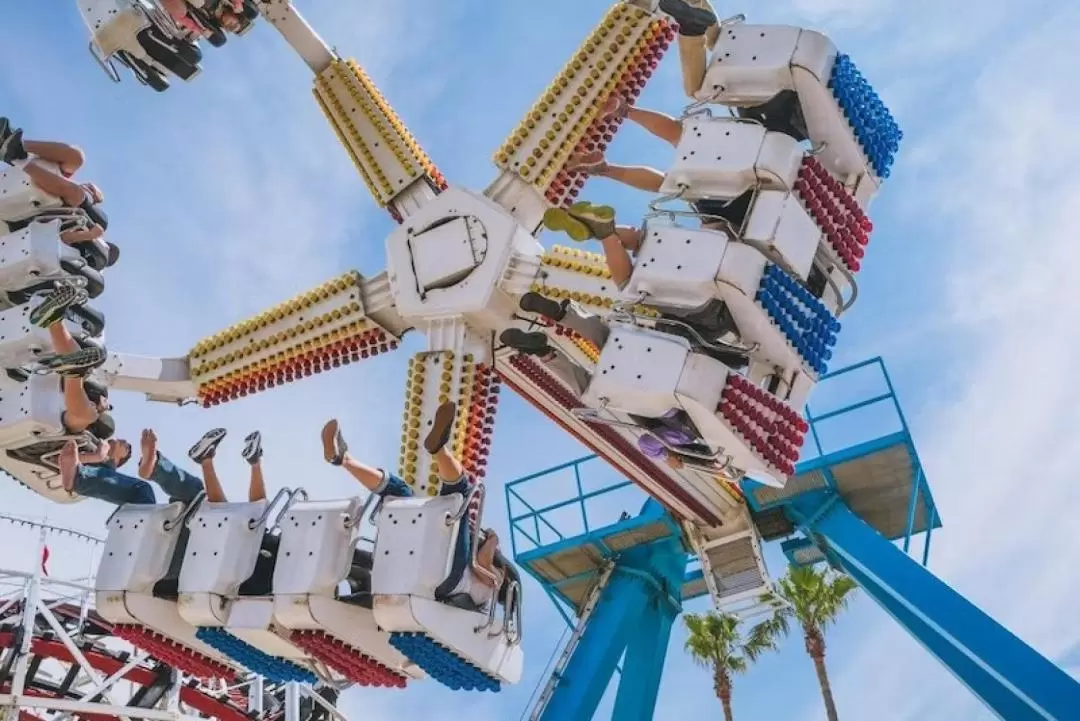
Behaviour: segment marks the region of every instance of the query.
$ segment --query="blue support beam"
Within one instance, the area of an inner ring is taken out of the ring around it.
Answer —
[[[579,643],[557,681],[554,693],[540,717],[540,721],[591,721],[620,660],[626,651],[626,658],[616,700],[615,718],[630,721],[647,721],[652,718],[673,622],[681,611],[679,594],[688,556],[676,539],[667,542],[628,549],[618,560],[613,574],[602,592]]]
[[[1074,718],[1080,706],[1080,684],[979,609],[862,521],[830,492],[814,492],[795,498],[787,508],[787,513],[804,532],[820,535],[827,543],[827,557],[850,575],[874,599],[999,717],[1013,721]]]

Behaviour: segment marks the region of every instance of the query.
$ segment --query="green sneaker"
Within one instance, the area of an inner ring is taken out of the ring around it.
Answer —
[[[108,356],[106,350],[97,346],[90,346],[68,353],[43,355],[36,360],[41,370],[67,377],[75,377],[85,375],[104,364]]]
[[[588,240],[592,237],[588,226],[576,219],[566,210],[562,208],[550,208],[543,215],[543,225],[549,230],[566,233],[571,239],[577,242],[583,242]]]
[[[573,204],[568,210],[569,215],[586,226],[594,238],[601,240],[615,234],[615,210],[611,206],[597,205],[585,201]]]

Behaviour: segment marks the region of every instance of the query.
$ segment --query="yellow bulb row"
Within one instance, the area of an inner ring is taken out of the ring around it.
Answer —
[[[550,118],[552,122],[517,171],[526,180],[538,172],[532,184],[545,188],[562,167],[578,142],[595,119],[603,103],[615,88],[638,54],[639,49],[649,40],[647,35],[640,38],[618,64],[613,64],[638,29],[638,22],[651,16],[642,9],[620,3],[613,6],[495,154],[494,161],[497,166],[509,170],[511,161],[527,143],[539,126]],[[553,148],[555,153],[545,164],[543,159]],[[584,104],[584,114],[571,123]],[[597,87],[595,99],[591,103],[587,100]],[[576,85],[573,93],[566,95]]]
[[[391,107],[383,100],[372,82],[354,61],[347,61],[346,65],[338,62],[337,75],[361,110],[401,166],[410,177],[418,175],[418,153],[422,153]]]
[[[215,377],[210,373],[208,378],[192,372],[192,378],[201,392],[221,386],[263,371],[270,370],[313,351],[321,349],[340,341],[352,339],[365,333],[369,327],[368,322],[360,320],[277,352],[270,356]]]
[[[593,344],[577,334],[576,334],[571,338],[574,344],[589,360],[595,364],[599,360],[600,352]]]
[[[332,112],[330,117],[332,124],[340,128],[339,137],[344,136],[353,150],[353,154],[369,169],[368,173],[375,187],[369,184],[369,188],[382,207],[394,196],[394,185],[387,176],[384,169],[369,147],[356,123],[360,119],[353,113],[347,111],[333,83],[337,78],[333,76],[324,82],[322,73],[317,80],[317,89],[321,91]],[[401,152],[391,143],[380,123],[372,119],[372,114],[361,98],[360,90],[346,80],[343,84],[352,101],[366,118],[370,127],[397,157]],[[337,69],[332,65],[323,72],[328,74]]]
[[[562,170],[575,148],[598,116],[603,105],[614,91],[623,77],[630,69],[642,48],[650,41],[647,34],[639,38],[635,44],[609,74],[592,104],[586,110],[559,144],[555,152],[541,168],[531,184],[545,192],[557,174]],[[597,67],[606,67],[617,54],[617,50],[609,49],[596,63]],[[537,163],[530,163],[531,157],[526,159],[522,177],[527,180],[532,173],[531,166]],[[579,98],[571,98],[571,104],[576,106],[579,102]]]
[[[193,377],[204,375],[259,353],[271,350],[282,344],[287,344],[300,336],[307,334],[328,324],[343,320],[351,315],[362,314],[363,310],[358,302],[354,301],[342,307],[334,309],[326,313],[283,330],[265,339],[253,340],[248,344],[224,355],[201,363],[190,371]],[[367,321],[361,318],[358,322],[360,330],[366,330],[369,326]]]
[[[549,298],[556,300],[568,299],[574,302],[585,305],[608,309],[612,308],[617,300],[610,297],[591,294],[580,291],[560,288],[549,285],[531,284],[530,291],[541,294]],[[659,317],[659,312],[647,306],[635,305],[633,310],[635,314],[647,317]]]
[[[603,257],[599,254],[573,249],[566,248],[562,246],[554,246],[551,251],[546,252],[541,258],[541,264],[585,275],[607,279],[611,279],[611,274]]]
[[[354,166],[360,174],[371,195],[381,207],[385,207],[384,194],[380,192],[375,180],[367,170],[367,167],[353,146],[360,146],[365,158],[371,158],[371,154],[363,140],[356,131],[354,126],[350,125],[352,132],[352,138],[348,137],[320,92],[317,79],[316,87],[312,90],[321,110],[333,129],[340,143],[344,148],[353,162]],[[335,102],[335,106],[340,110],[340,104]],[[385,176],[382,181],[385,185]]]
[[[359,78],[374,101],[394,130],[397,137],[401,139],[414,160],[430,175],[434,175],[437,171],[435,164],[396,113],[376,85],[357,62],[349,58],[347,62],[355,77]]]
[[[189,353],[189,358],[193,360],[220,349],[231,343],[257,332],[290,316],[303,311],[327,300],[333,296],[354,287],[359,290],[361,275],[355,271],[351,271],[326,282],[307,292],[293,298],[253,317],[233,325],[225,330],[199,341]]]

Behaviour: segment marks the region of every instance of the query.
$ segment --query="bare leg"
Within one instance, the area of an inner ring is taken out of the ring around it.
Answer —
[[[633,272],[633,263],[620,235],[616,233],[601,239],[607,264],[612,276],[612,280],[620,287],[624,286],[630,278]]]
[[[53,172],[42,167],[31,161],[24,165],[23,169],[34,185],[47,194],[59,197],[68,207],[76,207],[83,203],[87,197],[85,189],[81,186]]]
[[[261,466],[261,462],[257,461],[251,465],[251,470],[248,499],[250,503],[265,500],[267,496],[265,486],[263,474]]]
[[[78,458],[78,448],[75,441],[70,441],[65,444],[60,453],[58,458],[58,462],[63,488],[70,493],[73,491],[74,480],[79,467]]]
[[[642,238],[642,234],[641,230],[630,226],[617,226],[615,232],[624,248],[628,251],[635,252],[640,248]]]
[[[502,571],[494,566],[494,561],[499,543],[498,537],[493,531],[489,531],[486,538],[477,550],[476,557],[476,565],[489,573],[494,577],[494,581],[484,574],[476,574],[476,578],[486,585],[497,588],[502,584]]]
[[[215,468],[213,462],[212,456],[201,461],[200,465],[202,470],[206,494],[206,499],[208,502],[219,503],[227,502],[227,498],[224,492]]]
[[[438,450],[433,456],[436,463],[438,475],[441,481],[448,482],[454,482],[459,480],[464,474],[464,468],[458,459],[444,447]]]
[[[55,163],[60,166],[61,171],[70,176],[83,166],[86,158],[80,149],[65,143],[29,140],[23,139],[23,147],[28,153],[37,156],[43,160]]]
[[[360,462],[345,450],[339,449],[339,426],[337,420],[333,419],[324,426],[321,435],[324,451],[324,456],[327,461],[336,465],[341,465],[351,476],[367,489],[373,492],[381,486],[384,480],[384,471]],[[340,464],[336,462],[340,456]]]
[[[48,330],[54,351],[59,354],[64,354],[78,351],[80,347],[62,322],[58,322],[49,326]]]
[[[669,143],[674,146],[678,145],[682,132],[682,122],[674,117],[655,111],[633,107],[629,107],[626,118],[634,122],[653,135]]]

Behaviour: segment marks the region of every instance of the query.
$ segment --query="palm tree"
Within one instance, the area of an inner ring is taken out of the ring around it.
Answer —
[[[739,619],[731,614],[711,612],[701,614],[688,614],[684,616],[684,623],[689,633],[684,648],[698,665],[712,669],[715,693],[721,702],[726,721],[733,720],[731,704],[732,686],[732,676],[743,672],[765,651],[771,649],[770,640],[759,634],[744,638],[738,631]]]
[[[849,594],[857,587],[850,577],[826,569],[818,570],[813,567],[790,566],[786,575],[777,583],[776,592],[786,603],[778,607],[771,618],[759,624],[752,630],[750,637],[758,647],[775,648],[781,638],[788,635],[792,619],[802,627],[806,651],[814,664],[826,709],[828,721],[837,721],[838,717],[825,665],[825,630],[846,607]]]

